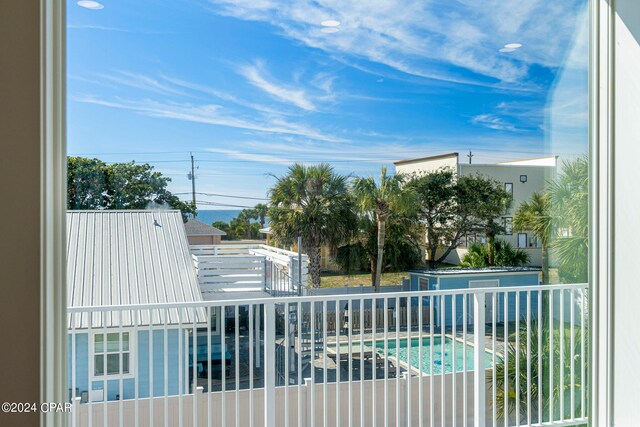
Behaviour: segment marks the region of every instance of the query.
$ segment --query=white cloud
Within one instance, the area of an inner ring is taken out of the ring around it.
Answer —
[[[315,140],[337,142],[343,140],[299,123],[291,123],[279,118],[259,118],[245,119],[236,114],[229,114],[222,106],[215,104],[201,104],[166,102],[160,102],[152,100],[137,101],[122,99],[108,100],[92,96],[72,97],[74,101],[114,108],[129,110],[151,117],[164,118],[235,128],[274,134],[294,135]]]
[[[263,67],[259,62],[258,64],[242,66],[238,69],[239,73],[245,77],[249,83],[275,98],[283,102],[294,105],[302,109],[311,111],[316,109],[316,106],[309,100],[307,95],[304,90],[297,88],[295,89],[269,79],[265,74]]]
[[[345,55],[381,64],[411,75],[457,83],[489,85],[501,82],[526,83],[531,64],[553,67],[560,66],[564,60],[564,48],[573,36],[576,23],[575,16],[587,3],[581,0],[550,1],[546,0],[526,0],[515,2],[500,0],[461,0],[444,4],[439,0],[431,0],[399,2],[391,0],[357,0],[347,1],[325,0],[209,0],[216,12],[241,19],[267,22],[280,29],[283,35],[333,55]],[[324,19],[335,19],[341,22],[340,31],[332,34],[323,33],[319,24]],[[499,54],[498,49],[509,42],[523,43],[523,48],[509,55]]]
[[[481,115],[474,116],[471,120],[472,123],[483,126],[487,128],[495,130],[504,131],[516,132],[522,130],[507,121],[503,118],[497,115],[493,114],[479,114]]]

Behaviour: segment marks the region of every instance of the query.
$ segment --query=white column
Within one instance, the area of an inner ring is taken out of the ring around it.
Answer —
[[[474,293],[474,423],[474,427],[485,427],[486,403],[485,388],[486,374],[484,366],[485,362],[484,358],[485,354],[485,294],[481,292]]]
[[[266,302],[265,305],[264,345],[264,380],[265,386],[264,390],[265,396],[265,426],[270,427],[275,427],[275,391],[276,377],[275,338],[275,302]]]

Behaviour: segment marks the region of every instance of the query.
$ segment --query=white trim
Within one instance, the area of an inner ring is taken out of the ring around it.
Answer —
[[[129,333],[129,373],[109,374],[106,372],[102,375],[95,375],[95,339],[96,335],[118,334],[121,330],[111,328],[106,330],[98,329],[92,332],[88,340],[89,346],[88,352],[89,360],[89,389],[93,389],[92,382],[99,382],[115,380],[122,380],[131,379],[135,377],[137,354],[136,348],[137,342],[137,338],[135,334],[134,328],[126,328],[122,327],[122,333]],[[105,350],[104,355],[108,354],[106,350],[107,342],[105,336],[104,346]],[[123,354],[122,348],[118,353],[111,354]],[[105,397],[108,401],[108,389]],[[120,340],[120,346],[122,346],[122,340]],[[124,396],[120,396],[121,401]]]
[[[41,137],[40,168],[41,182],[40,205],[40,299],[39,303],[40,317],[40,402],[66,402],[68,398],[67,365],[66,286],[66,110],[65,64],[66,36],[65,1],[40,0],[40,91]],[[68,413],[40,412],[40,422],[42,426],[68,426]]]
[[[592,297],[589,298],[591,354],[589,364],[591,368],[589,373],[590,395],[589,415],[592,425],[607,426],[613,425],[613,368],[612,364],[613,332],[612,316],[614,311],[612,282],[613,276],[612,265],[613,225],[612,221],[613,199],[613,186],[612,173],[613,165],[614,81],[614,65],[613,56],[615,44],[614,32],[615,14],[611,2],[607,0],[590,0],[590,38],[589,113],[590,169],[590,263],[590,276]]]

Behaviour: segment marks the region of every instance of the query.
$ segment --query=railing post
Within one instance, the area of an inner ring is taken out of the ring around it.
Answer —
[[[476,292],[474,295],[474,386],[474,427],[484,427],[486,415],[486,387],[485,352],[485,292]]]
[[[265,384],[264,393],[265,427],[275,427],[276,400],[275,397],[276,373],[275,340],[275,303],[270,301],[264,304],[265,310],[264,339],[264,378]]]

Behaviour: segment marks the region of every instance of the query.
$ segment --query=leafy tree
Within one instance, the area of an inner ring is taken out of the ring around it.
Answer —
[[[421,253],[419,241],[422,228],[417,227],[413,219],[403,217],[399,218],[391,215],[387,221],[384,254],[383,272],[394,271],[403,271],[421,264]],[[339,247],[337,251],[335,262],[344,272],[351,273],[362,271],[371,271],[371,285],[374,286],[378,252],[377,241],[377,222],[368,215],[360,215],[357,228],[351,241],[347,244]]]
[[[173,209],[180,209],[185,221],[187,214],[195,214],[197,208],[191,203],[183,202],[166,188],[171,179],[163,176],[160,172],[154,171],[154,167],[148,164],[137,164],[133,162],[108,164],[100,160],[81,157],[67,157],[67,182],[68,190],[67,205],[68,209],[144,209],[153,203],[168,206]]]
[[[413,190],[409,187],[403,188],[404,175],[400,174],[387,175],[387,169],[383,165],[378,183],[372,177],[356,179],[353,185],[354,198],[361,213],[376,219],[377,225],[377,251],[374,285],[376,293],[380,291],[380,284],[384,254],[386,223],[390,215],[394,214],[401,216],[413,209],[415,200]]]
[[[456,194],[456,184],[453,171],[449,169],[442,169],[425,175],[415,176],[409,181],[408,186],[413,189],[417,197],[417,206],[421,220],[424,224],[426,229],[427,244],[426,248],[431,268],[435,268],[438,262],[442,262],[455,246],[448,249],[438,259],[436,253],[442,242],[447,241],[457,244],[467,228],[463,218],[454,223],[456,216],[455,198]]]
[[[508,208],[511,196],[494,180],[481,175],[465,176],[457,178],[451,169],[442,169],[428,174],[414,176],[408,185],[413,188],[418,196],[418,204],[421,220],[425,223],[427,238],[427,251],[431,268],[435,268],[438,263],[443,262],[446,258],[459,244],[462,237],[468,233],[482,232],[487,235],[490,266],[494,263],[493,249],[490,243],[503,227],[496,221]],[[444,243],[445,247],[439,257],[437,253]]]
[[[230,226],[228,222],[222,221],[216,221],[212,223],[213,227],[217,228],[226,233],[226,236],[222,236],[223,241],[224,240],[232,240],[232,231]]]
[[[533,193],[529,200],[521,203],[514,214],[513,224],[514,228],[517,232],[530,231],[537,236],[541,243],[542,259],[542,278],[543,283],[549,283],[548,271],[549,269],[549,256],[548,252],[552,231],[551,204],[550,194],[546,193]]]
[[[512,200],[511,196],[496,180],[478,175],[466,176],[459,179],[457,187],[464,197],[457,197],[458,209],[464,206],[466,216],[470,211],[473,219],[473,228],[478,229],[486,235],[487,245],[488,265],[491,266],[495,265],[495,250],[497,247],[494,243],[496,235],[504,232],[503,226],[496,221],[500,216],[505,214]]]
[[[525,251],[515,248],[509,243],[496,238],[492,243],[494,258],[494,266],[521,266],[526,265],[529,261],[529,256]],[[486,245],[476,243],[470,246],[468,253],[462,258],[461,266],[479,268],[492,266],[489,263],[489,251]]]
[[[318,165],[308,166],[296,164],[290,167],[287,174],[279,178],[270,191],[271,205],[269,212],[270,224],[274,238],[286,245],[294,244],[298,237],[302,237],[302,249],[309,255],[309,274],[312,287],[320,287],[320,269],[321,249],[323,245],[337,246],[344,241],[354,227],[355,219],[352,200],[348,191],[346,177],[335,173],[330,165],[323,163]]]

